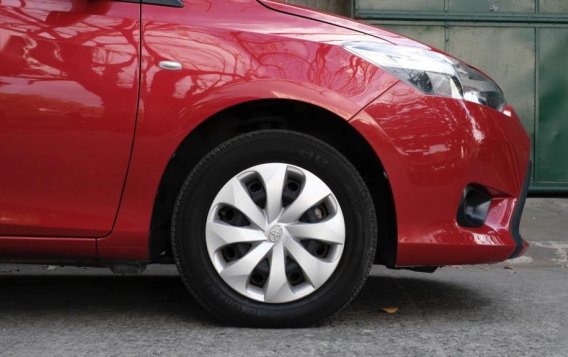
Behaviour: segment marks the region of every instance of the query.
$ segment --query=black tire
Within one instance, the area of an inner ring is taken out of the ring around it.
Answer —
[[[204,308],[221,321],[237,325],[275,327],[292,327],[312,325],[342,310],[357,294],[366,280],[375,255],[377,240],[377,224],[374,206],[369,192],[359,173],[345,157],[331,146],[313,137],[288,130],[263,130],[240,135],[220,145],[205,156],[188,175],[179,193],[174,210],[172,226],[172,247],[179,272],[188,289]],[[228,180],[240,172],[253,166],[271,162],[281,162],[307,169],[325,182],[332,191],[343,209],[345,224],[345,244],[339,265],[326,283],[313,293],[298,300],[286,303],[272,304],[258,302],[241,295],[224,282],[215,269],[207,252],[205,237],[205,226],[208,212],[213,199]]]

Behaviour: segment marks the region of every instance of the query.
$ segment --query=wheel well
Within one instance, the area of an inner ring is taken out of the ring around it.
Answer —
[[[160,183],[152,214],[149,248],[151,262],[173,262],[170,240],[172,210],[180,188],[187,175],[203,156],[223,142],[242,133],[264,129],[284,129],[297,131],[317,138],[331,145],[345,155],[361,174],[372,195],[379,225],[379,244],[375,262],[391,266],[395,265],[397,240],[395,208],[391,189],[382,165],[372,149],[361,135],[343,119],[324,109],[307,103],[289,100],[261,100],[243,104],[224,110],[205,121],[190,133],[177,149],[167,166]]]

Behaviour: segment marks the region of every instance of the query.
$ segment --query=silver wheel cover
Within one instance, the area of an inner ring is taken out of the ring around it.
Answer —
[[[340,205],[329,187],[319,178],[303,168],[283,163],[269,163],[252,167],[243,171],[232,178],[223,186],[212,202],[207,218],[206,227],[206,244],[209,257],[220,277],[233,289],[242,295],[254,300],[267,303],[285,303],[295,301],[312,293],[318,289],[330,278],[337,267],[343,252],[345,240],[345,221]],[[248,225],[240,226],[232,225],[222,220],[219,213],[223,209],[233,209],[243,214],[248,221]],[[252,177],[263,185],[265,195],[264,209],[255,203],[246,184]],[[300,183],[297,195],[291,203],[284,205],[282,198],[287,180],[292,176]],[[223,249],[236,244],[244,244],[248,249],[245,254],[228,262],[223,253]],[[261,263],[269,266],[267,277],[262,285],[253,283],[254,275]],[[300,219],[308,212],[325,212],[325,217],[319,221],[310,223]],[[311,242],[325,248],[325,256],[319,256],[307,248],[305,242]],[[295,271],[300,271],[302,276],[294,275],[294,284],[286,270],[295,262]]]

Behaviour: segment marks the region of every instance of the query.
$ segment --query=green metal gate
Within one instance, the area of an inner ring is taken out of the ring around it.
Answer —
[[[516,109],[533,140],[533,174],[532,191],[568,191],[568,0],[355,0],[353,12],[355,18],[362,19],[416,39],[453,54],[490,74],[502,87],[509,101]]]

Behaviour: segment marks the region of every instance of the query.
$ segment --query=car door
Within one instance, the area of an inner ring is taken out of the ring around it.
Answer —
[[[79,0],[2,0],[0,4],[0,236],[18,236],[103,237],[112,230],[127,172],[136,120],[139,79],[140,3],[134,2]]]

